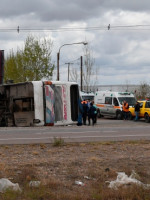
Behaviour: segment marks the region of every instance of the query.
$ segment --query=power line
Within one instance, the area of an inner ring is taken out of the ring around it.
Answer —
[[[78,65],[80,64],[76,62],[80,60],[80,58],[78,58],[76,59],[68,62],[74,64]],[[59,66],[63,66],[67,63],[63,63]]]
[[[150,30],[150,26],[149,24],[145,25],[140,25],[142,24],[136,25],[110,25],[110,24],[107,26],[99,26],[83,27],[64,27],[60,28],[46,27],[34,27],[30,28],[26,27],[21,27],[19,26],[15,28],[0,28],[0,32],[19,32],[17,33],[24,32],[30,32],[28,31],[37,32],[47,31],[54,32],[65,32],[72,31],[70,32],[81,31],[92,31],[109,30],[141,30]]]

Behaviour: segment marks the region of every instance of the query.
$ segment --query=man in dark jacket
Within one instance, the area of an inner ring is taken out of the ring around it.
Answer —
[[[82,116],[83,120],[83,124],[86,125],[86,122],[88,110],[88,106],[86,101],[83,101],[82,108],[83,106],[83,112]]]
[[[139,102],[137,101],[134,107],[135,109],[135,121],[138,121],[139,118],[140,106]]]
[[[89,126],[90,124],[90,119],[92,119],[92,123],[94,126],[95,120],[95,113],[96,109],[93,105],[93,103],[90,103],[90,107],[88,112],[88,116]]]

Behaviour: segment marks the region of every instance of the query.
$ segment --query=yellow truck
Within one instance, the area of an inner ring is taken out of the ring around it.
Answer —
[[[150,100],[142,100],[137,102],[141,103],[140,104],[140,107],[139,118],[144,118],[146,123],[150,122]],[[135,116],[135,111],[134,107],[130,107],[129,110],[129,119],[133,119]]]

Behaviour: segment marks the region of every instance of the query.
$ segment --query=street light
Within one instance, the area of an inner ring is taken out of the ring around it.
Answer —
[[[72,45],[81,44],[86,45],[89,43],[85,42],[79,42],[75,43],[63,44],[62,47],[61,45],[57,54],[57,81],[59,81],[59,65],[60,55],[60,51],[63,46]]]

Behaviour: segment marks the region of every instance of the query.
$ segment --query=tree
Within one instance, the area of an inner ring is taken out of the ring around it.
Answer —
[[[25,42],[25,46],[23,50],[18,49],[15,55],[12,49],[5,62],[5,73],[4,78],[5,76],[5,81],[8,80],[12,79],[15,83],[20,82],[30,81],[41,80],[42,78],[46,78],[50,79],[51,78],[53,74],[54,66],[51,62],[52,42],[50,39],[45,39],[41,40],[31,35],[29,35],[26,40]]]
[[[94,65],[95,61],[93,57],[92,51],[89,46],[90,45],[86,45],[84,48],[83,66],[83,74],[82,72],[83,80],[83,89],[87,92],[89,92],[91,88],[92,85],[94,87],[96,83],[97,79],[98,70],[96,69]],[[71,80],[75,81],[79,83],[80,83],[80,74],[79,70],[80,68],[79,66],[77,70],[77,66],[76,68],[72,68],[71,73],[70,71],[71,79]]]
[[[5,62],[5,69],[4,67],[5,71],[4,76],[5,81],[8,80],[14,80],[15,82],[19,82],[23,81],[23,78],[24,74],[22,60],[23,56],[21,51],[17,50],[16,55],[14,54],[13,50],[11,50],[8,57],[7,58]]]
[[[145,99],[150,97],[150,87],[146,82],[142,82],[139,86],[138,90],[136,92],[136,98],[139,99]]]
[[[86,92],[89,92],[90,90],[90,86],[94,86],[97,80],[97,69],[94,69],[94,65],[95,61],[93,57],[92,51],[89,46],[90,45],[86,45],[84,48],[84,56],[85,54],[84,58],[83,73],[83,87]]]

